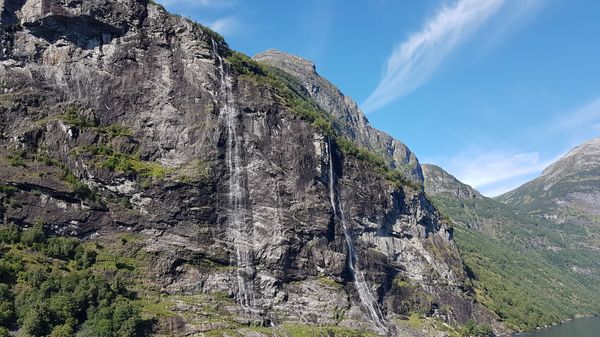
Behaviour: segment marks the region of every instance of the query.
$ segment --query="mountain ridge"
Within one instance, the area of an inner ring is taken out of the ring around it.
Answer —
[[[407,146],[398,140],[372,127],[363,112],[351,98],[343,94],[337,87],[317,73],[317,68],[314,63],[299,56],[290,54],[275,49],[271,49],[253,56],[254,60],[277,67],[289,73],[299,79],[309,94],[319,105],[323,109],[344,122],[347,126],[342,128],[342,132],[350,138],[366,148],[386,158],[392,167],[401,170],[416,182],[423,184],[423,174],[418,159]]]
[[[597,286],[600,274],[597,233],[597,226],[593,220],[599,200],[593,193],[587,208],[576,200],[570,202],[578,206],[579,212],[569,216],[566,195],[588,191],[594,186],[587,183],[600,177],[596,172],[600,165],[596,139],[576,147],[565,156],[548,167],[541,176],[502,196],[495,198],[480,197],[458,192],[468,187],[438,167],[423,164],[425,176],[425,190],[438,210],[455,224],[455,239],[468,268],[474,275],[476,290],[481,301],[506,320],[508,325],[517,330],[527,330],[583,315],[597,315],[600,299],[596,295],[599,290]],[[553,198],[562,197],[563,203],[555,203],[544,194],[557,186],[562,188],[553,192]],[[517,297],[522,301],[518,306],[512,303]],[[569,284],[569,289],[565,290],[561,284]]]
[[[550,216],[562,216],[558,213],[569,213],[565,208],[574,207],[578,204],[583,205],[585,213],[595,214],[596,205],[594,201],[600,196],[600,184],[597,178],[600,174],[600,138],[594,138],[571,149],[568,153],[544,170],[538,178],[500,196],[496,199],[508,204],[517,205],[529,212],[535,213],[543,210],[555,212]]]
[[[483,195],[469,185],[463,183],[437,165],[427,164],[422,164],[425,184],[424,184],[425,192],[429,195],[447,195],[466,199],[479,198],[483,198]]]

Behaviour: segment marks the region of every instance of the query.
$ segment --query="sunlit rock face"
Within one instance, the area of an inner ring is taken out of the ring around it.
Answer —
[[[391,334],[395,331],[393,320],[417,311],[453,324],[470,320],[494,323],[495,318],[474,301],[450,232],[419,187],[393,185],[368,163],[343,153],[338,145],[291,111],[273,88],[240,75],[226,59],[232,53],[219,37],[200,26],[143,0],[31,1],[1,1],[2,19],[0,66],[0,125],[2,132],[0,175],[5,183],[16,187],[19,206],[2,208],[3,221],[30,227],[40,217],[55,233],[86,238],[102,236],[115,231],[132,231],[144,236],[143,248],[155,261],[150,282],[167,295],[225,293],[233,302],[216,318],[242,325],[295,323],[309,325],[336,325],[384,333],[365,309],[349,266],[349,247],[340,218],[330,203],[330,175],[335,179],[335,193],[345,214],[346,226],[368,293],[373,297]],[[281,66],[302,83],[316,82],[304,94],[315,99],[324,111],[346,122],[343,132],[361,145],[385,155],[391,166],[401,168],[414,180],[422,182],[421,169],[415,156],[401,143],[370,127],[356,104],[315,73],[312,64],[301,60],[298,69]],[[171,333],[220,329],[227,324],[198,324],[201,314],[188,306]],[[11,166],[6,159],[18,152],[24,157],[25,167]],[[257,59],[271,63],[276,57],[271,53]],[[65,181],[65,172],[70,172],[74,178]]]
[[[423,174],[417,158],[406,145],[381,131],[374,129],[369,123],[366,117],[356,103],[349,97],[343,95],[341,91],[326,79],[320,76],[316,71],[316,67],[313,62],[304,59],[300,57],[275,50],[268,50],[255,56],[255,60],[277,67],[296,77],[304,87],[309,95],[326,111],[344,122],[342,131],[356,142],[369,149],[384,156],[389,161],[391,166],[403,170],[407,176],[419,183],[423,183]]]

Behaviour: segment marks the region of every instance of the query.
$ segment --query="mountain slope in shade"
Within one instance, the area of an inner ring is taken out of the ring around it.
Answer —
[[[522,209],[481,195],[437,166],[423,164],[425,190],[436,207],[456,225],[454,237],[467,266],[473,274],[478,298],[502,317],[510,327],[526,330],[554,323],[583,314],[597,314],[600,307],[600,257],[597,252],[581,245],[582,240],[574,231],[561,228],[545,218],[530,215]]]

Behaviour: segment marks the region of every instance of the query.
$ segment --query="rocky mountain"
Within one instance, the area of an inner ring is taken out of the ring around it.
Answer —
[[[497,198],[503,202],[517,207],[528,213],[544,217],[559,223],[571,222],[600,225],[600,138],[596,138],[574,148],[559,160],[544,170],[540,177],[524,185]]]
[[[562,186],[560,190],[567,195],[571,193],[579,194],[583,186],[594,186],[586,183],[579,185],[577,176],[585,176],[590,181],[594,181],[595,166],[590,158],[581,154],[581,150],[588,148],[590,144],[585,144],[570,152],[566,157],[549,167],[541,177],[502,197],[524,195],[519,191],[527,190],[528,194],[521,199],[523,203],[506,204],[498,200],[485,197],[436,166],[423,165],[425,191],[438,209],[456,225],[455,239],[467,266],[473,276],[478,299],[503,318],[507,325],[516,330],[529,330],[539,326],[554,324],[560,321],[581,315],[597,314],[600,302],[599,289],[600,271],[598,245],[594,243],[594,224],[579,218],[578,223],[558,224],[551,220],[557,218],[549,215],[540,216],[539,210],[530,214],[528,206],[536,204],[536,200],[544,198],[544,186]],[[564,177],[574,184],[563,184],[560,177]],[[554,183],[540,183],[550,177]],[[590,233],[588,238],[582,237],[581,233]]]
[[[482,199],[483,197],[481,194],[470,186],[463,183],[447,172],[440,167],[435,165],[425,164],[422,167],[424,178],[424,190],[428,195],[437,196],[446,196],[461,199]]]
[[[386,158],[391,166],[401,170],[413,180],[422,184],[423,180],[423,174],[417,158],[406,145],[386,134],[371,127],[367,119],[356,103],[349,97],[343,95],[340,90],[327,80],[319,75],[313,62],[304,59],[300,57],[275,50],[269,50],[254,56],[255,60],[271,65],[283,70],[298,79],[310,97],[315,100],[320,107],[342,122],[340,129],[345,135],[362,146]]]
[[[505,331],[497,316],[477,302],[449,228],[420,188],[406,179],[406,174],[418,182],[422,179],[418,161],[403,144],[372,128],[354,103],[321,77],[309,62],[272,51],[257,57],[264,65],[230,49],[220,36],[198,24],[173,14],[146,0],[1,0],[0,108],[1,252],[3,275],[0,299],[9,314],[0,318],[0,333],[11,331],[38,336],[78,334],[88,336],[176,335],[212,336],[399,335],[406,336],[449,335],[471,320]],[[80,295],[98,288],[97,294]],[[77,287],[91,281],[95,286]]]

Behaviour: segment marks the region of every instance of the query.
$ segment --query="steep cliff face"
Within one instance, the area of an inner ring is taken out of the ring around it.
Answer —
[[[297,115],[275,86],[259,74],[248,76],[233,67],[227,59],[232,53],[221,38],[203,27],[142,0],[103,1],[2,0],[2,53],[0,57],[0,127],[2,132],[0,170],[3,186],[1,215],[4,221],[26,228],[40,222],[51,232],[94,240],[107,240],[120,231],[135,233],[150,263],[140,291],[146,295],[158,290],[176,306],[164,317],[156,313],[162,333],[189,334],[230,329],[242,334],[270,334],[292,324],[368,330],[381,334],[394,334],[406,328],[394,322],[415,312],[456,325],[471,319],[501,327],[483,307],[473,301],[460,257],[446,225],[438,220],[437,213],[420,189],[391,182],[372,163],[342,150],[336,140]],[[346,120],[354,118],[346,129],[357,142],[374,150],[385,149],[396,166],[408,164],[413,178],[419,181],[420,169],[415,157],[402,144],[369,128],[364,118],[350,101],[327,103],[325,96],[314,96],[323,110]],[[201,302],[183,303],[180,296],[212,296],[218,299],[221,293],[232,300],[217,312],[206,312]],[[252,330],[257,324],[271,327]]]
[[[417,158],[406,145],[386,134],[371,127],[367,119],[356,103],[349,97],[343,95],[338,88],[317,73],[314,63],[300,57],[275,50],[268,50],[255,56],[255,60],[269,64],[285,71],[297,78],[307,91],[311,98],[315,100],[323,110],[328,112],[343,122],[343,132],[354,141],[371,150],[385,157],[393,167],[400,169],[411,178],[419,183],[423,183],[423,174]]]

